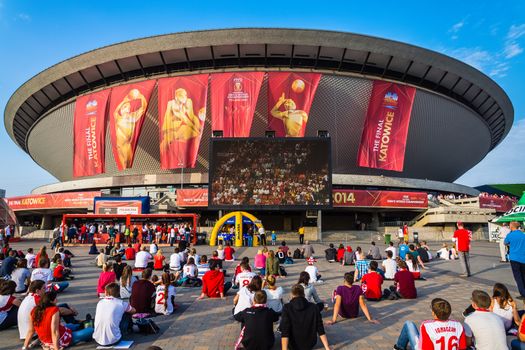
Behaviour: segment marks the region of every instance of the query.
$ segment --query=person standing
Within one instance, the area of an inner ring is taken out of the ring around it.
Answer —
[[[499,261],[503,263],[509,261],[507,257],[507,248],[505,243],[505,239],[508,234],[511,231],[507,223],[503,223],[499,233],[499,247],[501,260]]]
[[[403,238],[406,245],[409,241],[409,234],[408,225],[405,223],[403,226]]]
[[[298,230],[299,240],[299,244],[304,244],[304,236],[305,230],[304,226],[301,226]]]
[[[517,285],[520,295],[516,299],[525,300],[525,233],[519,229],[519,222],[512,222],[509,224],[511,232],[505,237],[504,244],[509,246],[509,258],[513,275]]]
[[[470,277],[471,275],[469,259],[470,244],[472,235],[471,231],[465,229],[462,222],[458,221],[457,226],[458,229],[454,232],[453,240],[456,244],[457,249],[459,254],[459,258],[462,268],[462,277]]]
[[[403,244],[404,242],[404,237],[403,228],[401,227],[399,227],[398,232],[399,245]]]
[[[288,349],[289,347],[293,349],[312,349],[317,343],[317,335],[320,338],[325,350],[329,350],[329,344],[325,332],[321,315],[316,305],[307,301],[305,297],[303,286],[297,284],[293,286],[291,290],[292,298],[289,303],[284,305],[282,313],[280,325],[281,335],[282,349]]]
[[[263,226],[260,226],[258,230],[260,242],[259,241],[260,245],[265,246],[267,245],[266,235],[265,230]]]

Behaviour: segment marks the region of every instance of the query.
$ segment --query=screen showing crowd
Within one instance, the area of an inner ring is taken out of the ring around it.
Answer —
[[[249,139],[238,139],[213,139],[211,151],[210,186],[209,199],[210,207],[221,208],[257,208],[261,209],[275,207],[307,207],[316,208],[327,207],[331,205],[330,139],[285,139],[279,138]]]

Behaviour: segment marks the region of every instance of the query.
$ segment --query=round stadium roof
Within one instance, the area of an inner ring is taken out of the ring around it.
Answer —
[[[363,35],[328,31],[288,29],[248,28],[189,32],[150,37],[112,45],[85,53],[64,61],[41,72],[22,85],[11,97],[5,109],[4,122],[8,134],[25,152],[29,153],[28,141],[32,130],[47,113],[64,104],[73,101],[77,96],[128,81],[187,72],[239,69],[245,68],[278,69],[298,69],[401,82],[435,93],[458,102],[474,112],[486,126],[490,134],[489,151],[499,144],[510,130],[513,122],[513,107],[506,93],[491,79],[471,66],[439,53],[407,44]]]

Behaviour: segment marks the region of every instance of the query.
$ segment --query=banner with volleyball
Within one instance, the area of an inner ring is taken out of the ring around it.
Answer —
[[[158,92],[159,133],[160,145],[160,157],[162,169],[193,168],[195,167],[206,116],[206,109],[208,78],[208,74],[159,79]]]
[[[115,160],[119,170],[127,169],[132,167],[135,152],[151,94],[157,81],[153,80],[147,81],[119,86],[112,89],[110,101],[110,132],[113,152]]]
[[[109,99],[110,89],[79,97],[76,101],[74,115],[74,126],[73,177],[91,176],[104,173],[105,161],[105,144],[106,122],[106,112],[108,97]]]
[[[275,131],[276,137],[304,137],[307,123],[312,102],[322,74],[312,73],[272,72],[268,74],[268,129]]]
[[[211,74],[211,96],[212,130],[223,130],[223,137],[247,137],[249,136],[259,92],[264,78],[264,72],[237,72],[233,73]]]
[[[416,90],[412,87],[384,81],[374,81],[366,118],[358,154],[358,165],[362,167],[376,168],[386,170],[403,171],[406,143],[412,108]]]

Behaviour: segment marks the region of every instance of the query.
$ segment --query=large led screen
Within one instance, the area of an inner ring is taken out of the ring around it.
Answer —
[[[213,138],[210,147],[209,203],[209,207],[215,209],[297,209],[317,209],[331,207],[331,147],[330,138]]]

